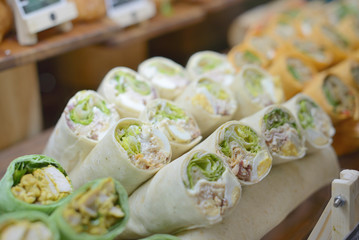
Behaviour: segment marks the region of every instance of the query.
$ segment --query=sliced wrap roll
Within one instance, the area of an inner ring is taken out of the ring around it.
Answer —
[[[284,100],[284,95],[280,79],[271,75],[263,69],[257,66],[253,65],[245,65],[241,70],[238,75],[238,80],[235,85],[234,90],[238,105],[237,110],[234,116],[237,120],[255,113],[260,110],[269,105],[282,103]]]
[[[335,134],[335,130],[333,126],[330,118],[319,105],[314,102],[311,98],[305,95],[301,94],[297,94],[297,95],[282,105],[288,108],[295,117],[300,125],[306,140],[307,153],[310,153],[314,151],[325,148],[332,144],[332,138]]]
[[[37,211],[36,211],[23,211],[19,212],[16,212],[4,214],[0,216],[0,239],[5,240],[55,240],[60,240],[60,235],[55,223],[45,214]]]
[[[165,165],[170,162],[171,156],[171,149],[169,141],[163,133],[148,123],[145,123],[136,119],[124,118],[112,127],[105,136],[82,162],[76,166],[70,174],[73,184],[76,189],[91,180],[109,176],[121,182],[129,195],[140,185],[156,173],[161,168]]]
[[[154,57],[149,59],[148,59],[141,63],[138,68],[138,72],[145,77],[150,80],[157,89],[160,97],[166,99],[173,100],[183,92],[186,87],[190,82],[189,76],[186,70],[182,66],[167,58],[161,57]]]
[[[72,186],[66,172],[57,161],[49,157],[42,155],[26,155],[13,160],[9,165],[5,174],[0,182],[0,212],[9,212],[25,210],[35,210],[49,214],[55,209],[62,204],[65,199],[72,191]]]
[[[277,57],[273,62],[269,70],[270,73],[274,76],[279,76],[282,84],[284,93],[285,95],[285,99],[289,99],[299,92],[304,88],[305,84],[313,78],[316,73],[316,69],[306,59],[299,55],[291,54],[284,54]]]
[[[149,101],[158,97],[158,94],[152,83],[150,81],[131,69],[124,67],[115,67],[106,74],[100,85],[98,89],[98,93],[105,97],[108,101],[116,105],[118,111],[122,117],[133,117],[137,118],[146,105]]]
[[[242,185],[249,185],[260,182],[264,178],[267,176],[271,169],[272,163],[272,157],[267,147],[263,138],[262,138],[250,127],[237,121],[230,121],[220,126],[216,131],[195,147],[195,149],[204,149],[220,156],[238,179]]]
[[[66,171],[70,172],[78,162],[80,162],[84,159],[97,143],[106,133],[111,126],[119,120],[119,116],[115,109],[114,105],[109,103],[93,90],[84,90],[78,92],[69,100],[48,141],[43,153],[48,156],[52,157],[58,161]]]
[[[140,118],[142,121],[149,122],[165,134],[169,141],[171,146],[172,154],[172,159],[175,159],[190,149],[198,143],[202,138],[200,130],[195,119],[187,112],[182,108],[178,106],[174,103],[170,101],[162,99],[156,99],[151,102],[146,106],[145,110],[141,113]]]
[[[254,65],[262,67],[266,67],[269,63],[269,61],[265,55],[265,53],[260,52],[256,49],[249,46],[249,45],[244,44],[240,44],[235,46],[228,52],[228,59],[237,72],[241,71],[242,67],[248,64]]]
[[[332,120],[334,124],[346,119],[352,119],[356,120],[359,116],[359,93],[349,86],[344,83],[339,76],[329,72],[325,72],[320,74],[319,74],[307,85],[303,91],[303,93],[311,97],[328,113]]]
[[[226,87],[208,77],[204,77],[196,80],[177,98],[175,102],[190,113],[196,120],[201,131],[202,136],[206,137],[214,131],[217,127],[231,119],[237,108],[237,103],[231,91]]]
[[[231,212],[237,204],[241,195],[241,187],[239,182],[223,162],[221,158],[214,154],[209,153],[203,150],[191,151],[172,162],[163,168],[151,179],[139,188],[130,196],[129,201],[131,214],[130,219],[123,234],[120,235],[120,239],[135,239],[157,233],[172,233],[187,229],[191,229],[201,227],[208,227],[214,224],[222,221],[225,216]]]
[[[78,240],[109,240],[113,239],[122,232],[128,220],[129,216],[128,199],[126,191],[118,181],[111,178],[102,178],[87,183],[73,193],[51,216],[51,217],[56,223],[61,234],[61,239]]]
[[[196,229],[180,233],[176,236],[183,240],[213,240],[224,239],[228,240],[249,239],[260,239],[267,233],[284,220],[286,216],[316,191],[325,185],[330,184],[333,179],[339,176],[339,166],[336,154],[330,146],[324,149],[305,157],[301,160],[279,165],[273,167],[270,173],[264,180],[257,184],[243,187],[243,195],[239,204],[235,209],[221,224],[217,224],[208,229]]]
[[[283,106],[277,105],[273,105],[265,108],[255,114],[241,120],[240,122],[246,124],[251,127],[262,137],[263,137],[270,152],[273,158],[273,165],[278,164],[299,159],[303,157],[306,152],[305,143],[305,139],[299,125],[294,116],[288,109]]]
[[[235,70],[228,61],[225,55],[212,51],[201,51],[192,55],[189,59],[187,63],[186,68],[189,74],[192,79],[196,79],[200,77],[209,77],[214,80],[221,83],[226,86],[231,86],[235,81]]]
[[[253,49],[257,49],[258,53],[263,54],[270,63],[277,55],[278,54],[278,50],[280,47],[279,43],[272,37],[268,35],[261,33],[263,34],[259,34],[247,35],[247,36],[244,41],[244,44],[247,45]]]

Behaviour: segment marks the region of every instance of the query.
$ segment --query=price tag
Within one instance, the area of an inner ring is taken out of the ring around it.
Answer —
[[[108,17],[123,27],[135,24],[148,19],[154,16],[156,12],[155,4],[151,1],[147,0],[106,0],[107,13]]]

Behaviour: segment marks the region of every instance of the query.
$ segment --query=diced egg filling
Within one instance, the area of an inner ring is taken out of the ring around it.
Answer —
[[[197,125],[194,119],[186,114],[184,110],[170,103],[164,102],[158,102],[149,112],[149,121],[153,124],[164,133],[169,140],[174,142],[181,143],[188,143],[192,141],[201,135],[200,130]]]
[[[26,174],[22,176],[20,182],[16,185],[11,188],[12,194],[18,199],[27,203],[34,204],[40,204],[44,205],[54,203],[67,196],[72,192],[72,187],[69,178],[60,171],[55,167],[51,165],[43,168],[37,169],[31,173]]]
[[[286,59],[287,67],[287,68],[289,72],[294,78],[296,80],[302,83],[307,81],[311,79],[312,77],[312,72],[311,70],[304,62],[297,58],[293,58],[291,57]]]
[[[213,83],[209,82],[200,82],[197,86],[195,95],[191,99],[193,105],[199,106],[209,113],[211,114],[224,116],[232,114],[236,110],[236,105],[234,101],[232,101],[228,93],[222,88],[220,84]]]
[[[63,212],[63,218],[72,228],[74,230],[79,233],[87,233],[93,235],[102,235],[107,233],[111,227],[123,219],[125,215],[119,203],[119,197],[115,187],[115,182],[110,178],[102,180],[99,184],[94,185],[76,196],[68,203]]]
[[[172,65],[163,61],[157,60],[159,61],[154,61],[140,69],[142,74],[153,82],[156,86],[167,89],[175,89],[180,88],[182,89],[189,84],[189,80],[186,76],[184,69],[178,66]]]
[[[272,77],[268,76],[254,68],[246,68],[243,73],[243,77],[245,82],[244,84],[252,98],[253,98],[253,102],[257,103],[264,107],[271,105],[277,102],[275,95],[276,90],[275,89],[276,87]]]
[[[298,156],[300,153],[300,146],[302,146],[302,140],[297,130],[293,128],[290,124],[286,123],[284,125],[270,129],[270,130],[266,129],[264,132],[264,138],[268,147],[269,147],[270,151],[278,154],[284,156]]]
[[[106,133],[113,120],[115,115],[117,116],[117,113],[113,104],[107,104],[101,99],[91,93],[83,94],[81,93],[70,100],[64,111],[65,116],[67,124],[74,134],[79,136],[83,136],[89,139],[96,140],[100,140]]]
[[[234,62],[237,67],[241,67],[246,64],[248,64],[261,65],[262,63],[259,57],[253,52],[249,50],[245,50],[243,51],[236,51],[234,54]]]
[[[121,146],[126,150],[131,161],[137,168],[150,170],[153,169],[158,169],[162,167],[170,161],[170,152],[166,150],[162,139],[154,133],[154,127],[145,124],[140,126],[138,125],[131,125],[126,128],[116,128],[116,137]]]
[[[325,53],[324,47],[322,47],[318,45],[313,42],[309,41],[294,41],[294,46],[300,51],[314,59],[318,62],[327,62],[328,60],[328,59]]]
[[[350,69],[351,74],[355,84],[356,84],[357,88],[359,88],[359,62],[352,62]]]
[[[333,108],[334,113],[342,114],[346,116],[351,116],[354,114],[356,106],[354,94],[346,85],[344,85],[338,77],[334,75],[328,75],[325,79],[323,84],[322,89],[326,98],[328,102]]]
[[[0,239],[3,240],[53,240],[52,232],[49,229],[43,222],[26,220],[10,220],[0,225]]]
[[[327,25],[323,25],[321,29],[324,34],[335,43],[335,45],[340,47],[341,48],[345,49],[348,48],[349,44],[348,40],[338,32],[332,27]]]
[[[277,47],[278,47],[275,41],[269,37],[263,36],[261,37],[253,37],[251,40],[253,47],[261,52],[265,53],[267,59],[272,60],[275,56]]]
[[[112,77],[109,83],[109,89],[111,89],[112,93],[115,98],[116,105],[120,106],[124,106],[133,109],[138,112],[143,110],[149,101],[156,98],[156,93],[149,83],[143,80],[139,79],[137,75],[130,73],[120,71]]]
[[[298,118],[301,125],[304,130],[309,141],[310,141],[317,145],[327,145],[330,139],[334,134],[334,130],[332,124],[328,115],[313,102],[305,99],[298,102]]]
[[[259,154],[261,149],[259,137],[257,135],[253,130],[246,126],[242,125],[232,125],[225,129],[223,137],[219,144],[219,150],[222,155],[224,155],[224,159],[228,164],[232,171],[237,177],[239,179],[245,181],[255,181],[262,177],[263,175],[267,173],[271,166],[271,158],[267,153]],[[260,157],[263,160],[258,160],[259,164],[255,164],[254,161],[256,157]]]
[[[225,167],[220,159],[216,155],[210,154],[195,154],[187,166],[187,171],[186,171],[188,179],[184,181],[189,183],[187,185],[185,182],[189,194],[195,198],[197,205],[201,210],[204,213],[210,218],[215,218],[222,215],[228,207],[230,199],[227,199],[226,192],[226,187],[224,182],[220,180],[225,170]]]

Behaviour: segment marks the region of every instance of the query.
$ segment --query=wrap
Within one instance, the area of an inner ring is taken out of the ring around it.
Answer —
[[[175,159],[190,149],[198,143],[202,138],[200,130],[195,119],[187,112],[182,108],[170,101],[162,99],[157,99],[150,102],[146,107],[144,111],[140,114],[140,118],[142,121],[149,122],[165,134],[169,141],[171,146],[172,154],[172,159]]]
[[[237,103],[238,105],[237,110],[234,116],[234,119],[240,119],[246,117],[255,113],[267,106],[274,104],[278,104],[284,101],[284,95],[281,83],[279,77],[274,77],[267,72],[263,69],[257,66],[253,65],[245,65],[239,73],[238,76],[238,81],[233,89],[236,94]]]
[[[328,72],[332,73],[339,77],[343,82],[356,89],[359,90],[359,57],[350,57],[352,58],[348,58],[335,66],[331,67],[333,68],[328,69]]]
[[[338,31],[345,36],[345,38],[349,41],[351,45],[349,46],[353,49],[355,49],[359,48],[359,20],[357,16],[351,16],[344,19],[340,22],[338,27]],[[359,8],[357,11],[359,12]]]
[[[235,98],[232,93],[228,88],[208,77],[204,77],[196,80],[177,98],[175,102],[184,109],[194,116],[199,127],[202,135],[204,138],[211,134],[215,129],[232,118],[237,108],[237,103]]]
[[[264,180],[257,184],[243,187],[243,195],[240,203],[235,209],[232,214],[225,218],[223,222],[214,226],[209,229],[197,229],[181,233],[177,236],[183,240],[216,240],[220,239],[233,240],[241,239],[245,240],[249,239],[254,240],[260,239],[282,221],[293,210],[303,201],[316,191],[325,185],[329,184],[333,179],[339,176],[339,167],[335,153],[332,148],[328,147],[297,161],[272,167],[270,174]]]
[[[167,58],[161,57],[154,57],[149,59],[148,59],[141,63],[138,68],[138,72],[145,77],[150,80],[157,89],[160,97],[169,100],[173,100],[183,92],[186,87],[190,82],[189,76],[186,70],[182,66]]]
[[[319,44],[321,44],[324,46],[332,53],[333,57],[333,63],[336,63],[348,57],[350,49],[350,43],[348,39],[342,34],[333,26],[329,24],[325,23],[321,24],[318,24],[314,26],[312,33],[309,37],[310,40]]]
[[[45,214],[40,212],[34,211],[23,211],[19,212],[16,212],[0,215],[0,239],[9,240],[21,240],[25,239],[42,240],[60,240],[60,235],[57,228],[55,223]]]
[[[195,149],[204,149],[221,157],[234,174],[238,179],[242,185],[250,185],[259,182],[267,176],[270,171],[272,164],[272,157],[265,143],[264,139],[259,136],[254,130],[245,124],[242,124],[238,121],[230,121],[220,126],[213,134],[212,134],[194,148]]]
[[[84,185],[73,193],[51,216],[51,217],[56,223],[61,234],[61,239],[67,240],[108,240],[113,239],[122,232],[128,220],[129,215],[128,200],[126,191],[119,182],[111,178],[102,178],[90,182]]]
[[[325,22],[322,10],[318,11],[317,10],[305,9],[294,21],[294,26],[296,30],[297,35],[301,38],[305,38],[304,39],[308,38],[313,34],[313,30],[316,25]],[[323,10],[323,5],[322,8]]]
[[[187,229],[191,229],[201,227],[208,227],[214,224],[222,221],[225,216],[229,214],[239,201],[241,193],[241,186],[237,179],[225,165],[220,157],[202,150],[196,150],[184,155],[162,168],[154,177],[139,188],[130,196],[129,200],[131,216],[124,232],[120,235],[120,239],[135,239],[157,233],[172,233]]]
[[[237,72],[241,70],[243,66],[249,64],[258,66],[262,67],[266,67],[269,63],[269,60],[266,58],[265,53],[253,48],[248,45],[244,44],[240,44],[235,46],[229,51],[227,56],[229,61],[236,70]]]
[[[245,39],[243,44],[248,46],[251,49],[257,49],[259,55],[264,55],[267,60],[269,61],[268,64],[275,58],[278,52],[280,45],[273,37],[265,34],[249,34]],[[261,60],[264,61],[265,63],[265,60]]]
[[[121,117],[133,117],[137,118],[146,105],[149,101],[158,97],[158,94],[152,83],[136,72],[131,69],[124,67],[116,67],[108,72],[100,84],[98,89],[98,93],[105,97],[108,101],[115,104],[119,113],[120,113]]]
[[[273,105],[265,108],[255,114],[241,120],[240,122],[246,124],[251,127],[262,137],[263,137],[270,152],[273,158],[273,164],[280,164],[286,162],[293,161],[301,158],[306,154],[305,139],[299,125],[294,116],[286,107],[278,105]]]
[[[110,126],[118,121],[119,116],[115,109],[115,106],[106,102],[101,96],[94,91],[90,90],[84,90],[78,92],[69,100],[48,141],[44,151],[45,155],[52,157],[58,161],[66,171],[70,172],[76,164],[84,159],[97,143],[106,133]]]
[[[153,235],[149,237],[140,239],[141,240],[181,240],[177,237],[172,235],[164,234],[156,234],[154,235]]]
[[[35,210],[49,214],[55,209],[62,204],[66,196],[72,192],[72,186],[66,172],[57,161],[49,157],[42,155],[26,155],[13,160],[9,165],[5,174],[0,182],[0,212],[9,212],[25,210]]]
[[[265,33],[271,36],[276,39],[276,41],[280,43],[280,44],[284,44],[294,39],[298,38],[297,32],[295,26],[293,17],[289,16],[291,14],[285,14],[281,13],[283,14],[278,14],[270,19],[265,29]]]
[[[169,142],[165,135],[148,123],[144,123],[136,119],[125,118],[121,120],[111,128],[101,141],[94,148],[86,158],[73,169],[70,174],[75,189],[76,189],[91,180],[108,176],[120,181],[123,186],[129,195],[140,185],[156,173],[161,168],[171,160],[171,150]]]
[[[326,68],[332,64],[334,59],[332,52],[325,46],[321,44],[308,40],[294,39],[290,44],[286,44],[282,51],[283,51],[284,54],[288,53],[293,54],[291,53],[298,55],[296,56],[300,56],[308,62],[312,64],[318,71],[322,70]]]
[[[359,116],[359,94],[353,89],[342,81],[340,77],[334,74],[330,73],[320,73],[304,88],[303,93],[309,96],[317,103],[322,107],[324,111],[328,113],[332,120],[334,124],[346,119],[352,119],[356,120]]]
[[[325,148],[332,144],[332,138],[335,134],[335,130],[333,126],[330,118],[319,105],[314,102],[311,98],[305,95],[301,94],[297,94],[297,95],[282,105],[284,105],[293,114],[300,125],[306,140],[307,154],[317,150]]]
[[[192,79],[196,79],[200,77],[209,77],[214,80],[219,82],[226,86],[231,86],[235,81],[235,70],[228,61],[225,55],[212,51],[201,51],[192,55],[189,59],[187,63],[186,68],[189,74]]]
[[[269,69],[269,72],[274,76],[279,76],[282,84],[285,97],[285,99],[289,99],[301,91],[304,87],[305,83],[311,80],[316,73],[316,69],[304,58],[300,55],[293,54],[289,54],[279,55],[273,62],[273,63]]]

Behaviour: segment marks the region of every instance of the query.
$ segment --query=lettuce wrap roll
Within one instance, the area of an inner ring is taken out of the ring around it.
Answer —
[[[201,133],[204,138],[211,134],[217,127],[231,119],[237,108],[237,103],[231,91],[229,90],[221,84],[207,77],[200,78],[195,81],[177,98],[175,102],[190,113],[196,120],[200,129]]]
[[[254,65],[262,67],[266,67],[269,63],[269,61],[266,57],[264,52],[260,52],[256,49],[252,48],[245,44],[240,44],[236,46],[235,46],[229,51],[227,56],[229,61],[236,70],[237,72],[241,71],[242,67],[248,64]]]
[[[171,146],[172,154],[172,159],[175,159],[190,149],[199,142],[202,138],[200,130],[195,119],[188,113],[182,108],[170,101],[162,99],[156,99],[151,102],[146,106],[145,110],[141,113],[140,118],[142,121],[149,122],[165,134],[169,141]]]
[[[47,156],[41,155],[26,155],[13,160],[9,165],[5,174],[0,182],[0,212],[10,212],[24,210],[35,210],[49,214],[55,209],[62,204],[64,200],[72,191],[72,187],[71,182],[66,172],[57,161]]]
[[[106,133],[112,124],[114,124],[119,120],[119,116],[115,109],[115,105],[107,103],[99,94],[91,90],[84,90],[78,92],[69,100],[48,141],[43,153],[48,156],[52,157],[58,161],[66,171],[70,172],[78,162],[80,162],[84,159],[97,143]]]
[[[179,233],[177,236],[182,240],[216,240],[223,239],[227,240],[250,239],[260,239],[286,218],[290,213],[306,199],[321,188],[331,183],[333,179],[339,177],[339,164],[335,151],[330,147],[326,148],[306,156],[301,160],[279,165],[273,167],[270,173],[264,180],[257,184],[243,187],[243,195],[239,204],[235,209],[221,224],[217,224],[208,229],[195,229],[188,231]]]
[[[151,82],[136,72],[131,69],[124,67],[116,67],[108,72],[100,84],[98,89],[98,93],[105,97],[108,101],[115,104],[119,113],[123,117],[133,117],[137,118],[146,105],[149,101],[158,97],[157,91]]]
[[[4,214],[0,216],[0,239],[5,240],[60,240],[60,235],[57,228],[55,223],[45,214],[40,212],[34,211],[22,211],[20,212],[16,212]]]
[[[226,86],[230,86],[234,83],[235,79],[235,70],[228,61],[225,55],[212,51],[201,51],[192,55],[189,59],[187,63],[186,68],[189,74],[192,79],[196,79],[200,77],[209,77],[214,80]]]
[[[277,105],[273,105],[265,108],[251,116],[243,119],[239,122],[246,124],[251,127],[262,137],[263,137],[270,152],[273,158],[273,164],[279,164],[299,159],[303,157],[306,153],[305,142],[305,137],[304,137],[300,127],[294,116],[288,109],[283,106]]]
[[[129,218],[128,197],[126,191],[119,182],[111,178],[102,178],[87,183],[73,193],[50,217],[56,222],[61,235],[61,239],[68,240],[109,240],[113,239],[122,232]]]
[[[301,94],[297,94],[297,95],[285,103],[283,104],[295,117],[297,121],[300,125],[306,140],[307,154],[324,148],[332,144],[332,138],[335,134],[335,130],[333,126],[330,118],[319,105],[318,105],[309,97],[305,95]]]
[[[257,66],[253,65],[245,65],[241,70],[238,75],[238,80],[234,88],[238,105],[237,110],[234,116],[234,119],[240,119],[246,117],[255,113],[267,106],[274,104],[278,104],[284,101],[284,95],[280,79],[271,75],[263,69]]]
[[[346,119],[350,119],[357,120],[359,116],[359,94],[352,88],[344,83],[338,75],[329,72],[325,72],[317,75],[305,88],[303,91],[303,93],[309,96],[317,102],[331,118],[334,124]]]
[[[157,233],[172,233],[187,229],[191,229],[201,227],[208,227],[216,223],[221,222],[224,217],[230,213],[239,201],[241,194],[241,185],[237,179],[225,165],[220,157],[202,150],[191,151],[162,168],[155,176],[139,188],[130,196],[129,201],[131,216],[124,232],[120,235],[120,239],[135,239]]]
[[[219,127],[216,131],[195,147],[195,149],[204,149],[220,156],[238,179],[242,185],[249,185],[260,182],[264,178],[267,176],[271,169],[272,163],[272,157],[267,147],[263,138],[262,138],[250,127],[237,121],[229,121]]]
[[[112,127],[105,136],[82,162],[77,165],[70,174],[75,190],[90,180],[109,176],[121,182],[129,195],[140,185],[156,173],[161,168],[165,165],[170,162],[171,156],[171,150],[169,141],[163,133],[151,125],[140,121],[136,119],[124,118]]]
[[[148,59],[141,63],[138,68],[138,72],[145,77],[150,80],[157,89],[160,97],[169,100],[173,100],[183,92],[186,87],[190,82],[189,76],[186,70],[182,66],[167,58],[161,57],[154,57],[149,59]]]
[[[273,63],[269,69],[269,72],[274,76],[279,76],[282,84],[284,93],[285,95],[285,99],[289,99],[302,90],[307,82],[311,80],[316,73],[316,69],[304,58],[299,55],[292,54],[284,54],[277,57],[273,62]]]

